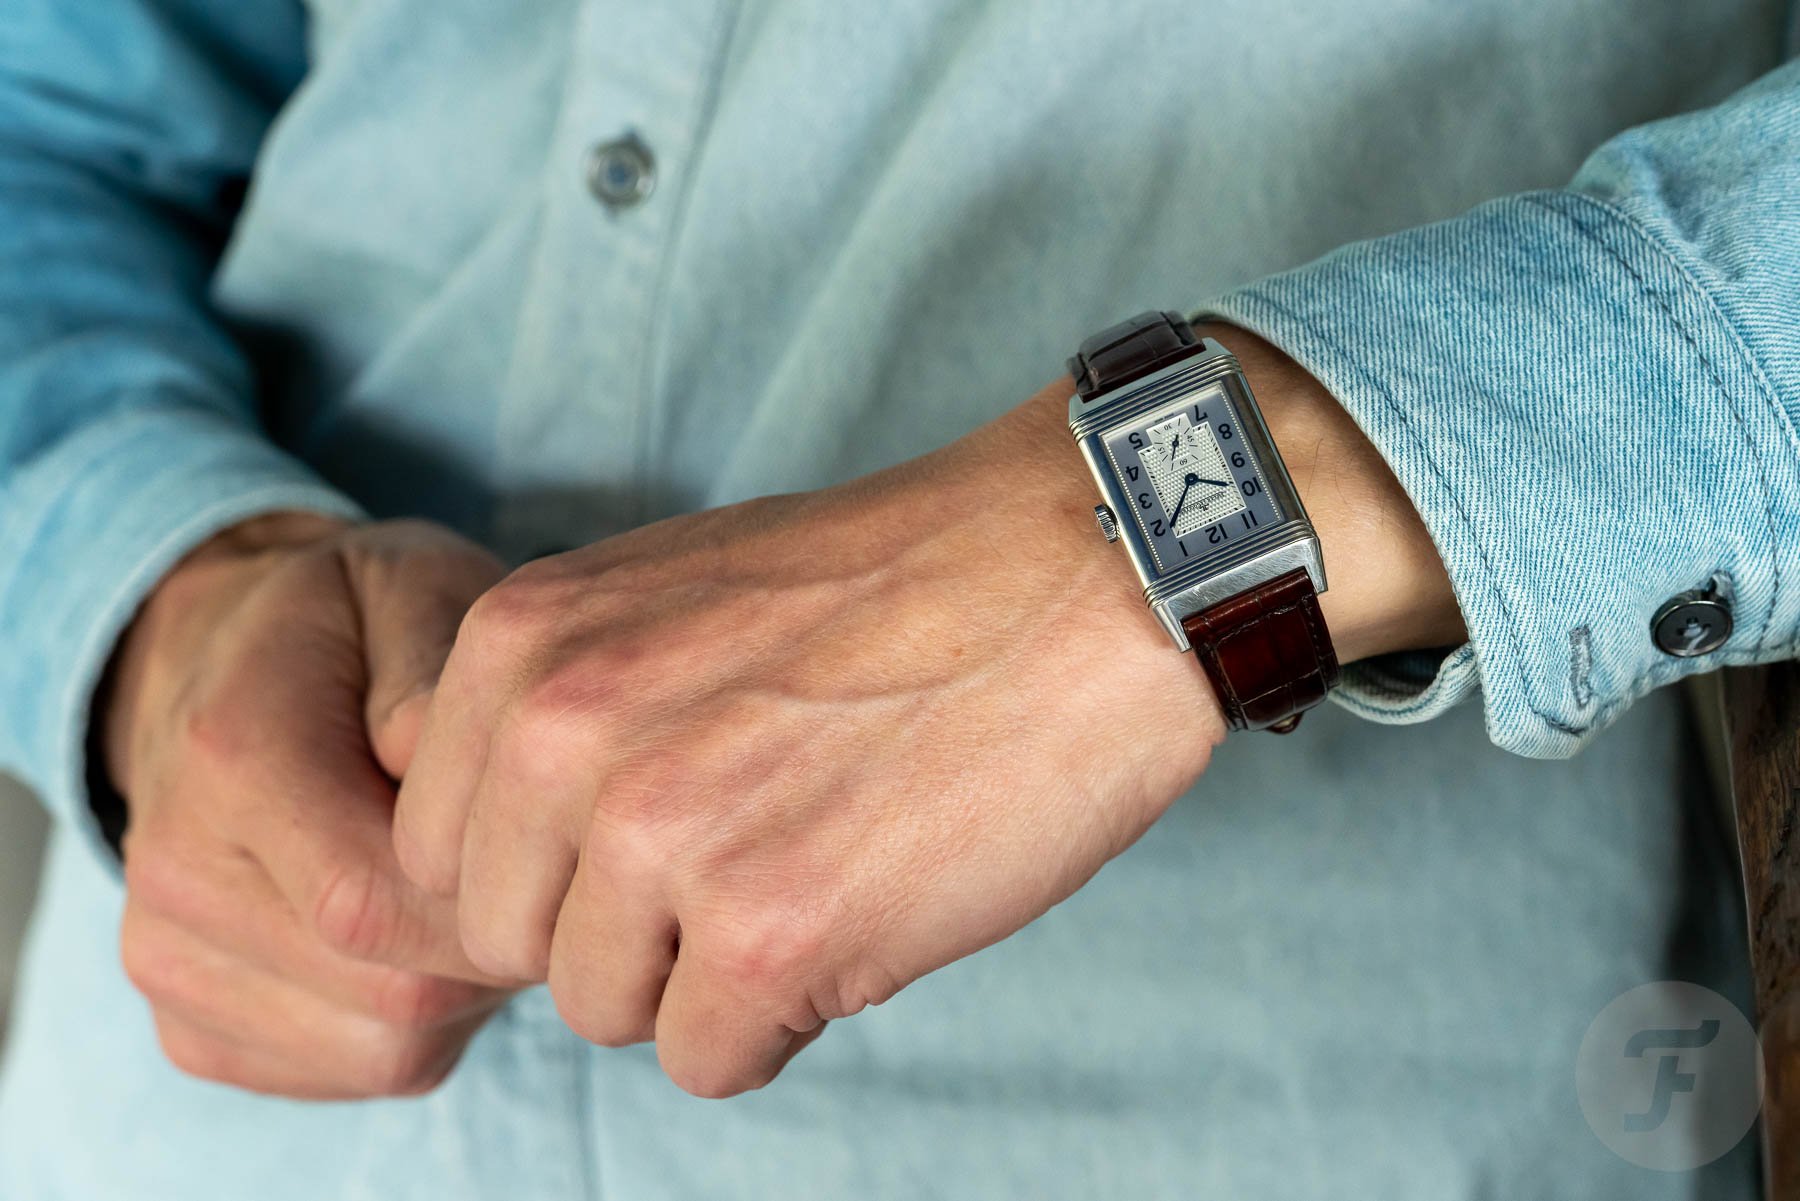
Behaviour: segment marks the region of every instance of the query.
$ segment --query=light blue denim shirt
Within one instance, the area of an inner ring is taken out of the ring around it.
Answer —
[[[1795,14],[1782,0],[1210,0],[1206,3],[476,0],[9,0],[0,12],[0,756],[62,816],[0,1103],[0,1196],[21,1201],[159,1198],[1234,1197],[1740,1196],[1749,1145],[1702,1174],[1650,1174],[1610,1155],[1584,1127],[1571,1086],[1574,1049],[1597,1009],[1629,986],[1670,974],[1741,987],[1732,885],[1668,685],[1691,671],[1791,657],[1800,615],[1800,87]],[[1195,793],[1085,890],[1030,928],[833,1030],[765,1093],[719,1105],[674,1091],[647,1052],[588,1049],[530,992],[495,1020],[447,1086],[425,1101],[316,1107],[253,1099],[176,1076],[115,962],[118,886],[86,806],[84,745],[93,686],[136,603],[179,555],[222,525],[271,509],[435,516],[520,560],[676,512],[839,480],[940,446],[1041,387],[1080,337],[1135,310],[1186,304],[1261,331],[1321,377],[1385,454],[1443,551],[1471,637],[1444,657],[1358,665],[1339,699],[1291,739],[1233,739]],[[1723,650],[1693,661],[1661,654],[1648,630],[1659,603],[1713,580],[1729,584],[1738,626]],[[637,204],[604,205],[587,179],[593,149],[633,135],[654,155],[654,188]]]

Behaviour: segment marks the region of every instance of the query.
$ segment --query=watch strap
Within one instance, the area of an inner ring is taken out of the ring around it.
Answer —
[[[1086,339],[1067,363],[1077,390],[1084,402],[1202,350],[1189,323],[1176,312],[1150,311],[1113,326]]]
[[[1321,702],[1338,680],[1339,664],[1310,578],[1305,568],[1297,568],[1185,618],[1182,623],[1190,643],[1212,681],[1231,729],[1288,732],[1297,726],[1303,713]]]

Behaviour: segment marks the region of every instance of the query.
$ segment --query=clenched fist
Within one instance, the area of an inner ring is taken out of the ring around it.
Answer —
[[[605,1045],[656,1039],[666,1072],[691,1092],[719,1096],[763,1084],[828,1021],[881,1002],[917,977],[1006,936],[1066,896],[1139,836],[1201,769],[1225,727],[1197,665],[1176,655],[1139,598],[1126,563],[1101,552],[1085,487],[1056,498],[1001,482],[1058,466],[1017,422],[920,463],[826,492],[768,499],[669,521],[522,568],[476,603],[448,662],[401,793],[397,832],[401,861],[416,881],[458,902],[465,950],[487,972],[549,981],[561,1013],[576,1032]]]
[[[121,643],[101,715],[106,767],[128,806],[122,951],[126,973],[150,1004],[169,1059],[190,1074],[258,1091],[310,1099],[417,1093],[443,1079],[473,1033],[505,996],[461,955],[451,905],[414,889],[399,871],[390,846],[395,783],[408,764],[426,699],[465,610],[503,571],[490,554],[445,530],[416,521],[354,526],[296,513],[253,520],[221,534],[185,559],[156,589]]]

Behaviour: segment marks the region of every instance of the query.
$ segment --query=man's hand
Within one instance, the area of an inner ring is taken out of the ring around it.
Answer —
[[[1175,651],[1146,608],[1126,560],[1093,530],[1093,487],[1065,428],[1066,382],[939,453],[840,487],[678,518],[523,568],[478,601],[459,634],[400,795],[395,846],[410,877],[437,894],[457,897],[465,950],[487,972],[549,981],[561,1013],[579,1034],[608,1045],[655,1039],[665,1071],[688,1091],[716,1097],[763,1085],[829,1021],[881,1002],[921,975],[1005,937],[1066,897],[1136,839],[1200,773],[1226,727],[1199,664]],[[1424,529],[1386,467],[1315,382],[1248,335],[1234,333],[1311,507],[1330,557],[1328,612],[1344,657],[1455,640],[1455,607]]]
[[[419,1093],[446,1076],[472,1034],[504,997],[462,957],[450,905],[416,891],[401,875],[390,848],[394,781],[407,765],[431,688],[467,605],[504,573],[492,555],[443,529],[412,521],[356,527],[308,515],[282,514],[235,526],[190,555],[157,587],[121,643],[101,714],[108,774],[128,801],[122,953],[127,975],[151,1003],[161,1043],[174,1065],[191,1074],[261,1092],[316,1099]]]

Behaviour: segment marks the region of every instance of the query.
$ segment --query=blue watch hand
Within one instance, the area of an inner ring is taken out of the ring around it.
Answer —
[[[1169,525],[1170,530],[1174,531],[1181,510],[1192,486],[1200,481],[1195,473],[1188,473],[1184,481],[1184,487],[1174,511],[1170,514]]]

